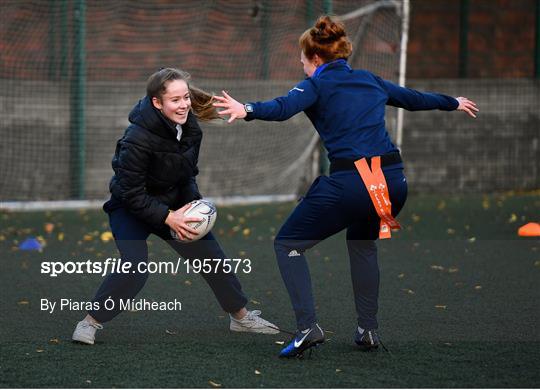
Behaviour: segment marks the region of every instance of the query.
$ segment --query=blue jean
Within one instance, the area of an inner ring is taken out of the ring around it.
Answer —
[[[366,188],[358,172],[350,170],[338,172],[331,175],[318,177],[281,228],[274,242],[275,252],[282,277],[289,294],[296,317],[298,329],[305,329],[317,322],[309,269],[304,252],[321,241],[347,228],[347,243],[358,325],[365,329],[378,329],[377,319],[379,287],[379,271],[375,241],[378,237],[380,219],[376,212]],[[404,205],[407,195],[407,184],[402,168],[389,168],[384,170],[392,206],[392,213],[395,217]]]
[[[117,208],[109,214],[110,226],[123,263],[130,261],[132,268],[126,273],[111,273],[105,278],[92,301],[99,303],[100,309],[87,312],[99,322],[107,322],[120,313],[119,304],[120,299],[133,299],[144,285],[148,277],[148,273],[140,273],[137,269],[137,263],[148,261],[148,252],[147,239],[150,234],[155,234],[164,240],[180,255],[185,259],[227,258],[211,232],[200,240],[187,244],[180,243],[171,238],[169,228],[165,225],[160,229],[156,229],[138,219],[124,208]],[[247,304],[247,299],[242,290],[240,283],[234,273],[225,273],[221,267],[218,272],[200,273],[209,285],[224,311],[231,313],[238,311]],[[104,303],[110,296],[115,303],[113,310],[105,310]]]

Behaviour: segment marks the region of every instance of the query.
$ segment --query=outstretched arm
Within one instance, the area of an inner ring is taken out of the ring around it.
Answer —
[[[456,110],[465,112],[472,117],[476,117],[475,113],[479,111],[476,105],[476,103],[464,97],[460,97],[456,98],[442,94],[429,92],[422,92],[412,89],[403,87],[383,79],[375,76],[378,82],[381,84],[388,94],[388,99],[387,104],[393,106],[403,108],[410,111],[439,109],[440,110],[451,111]]]
[[[287,95],[263,102],[249,103],[251,113],[246,112],[245,106],[230,96],[226,91],[222,91],[223,96],[214,96],[218,103],[214,103],[214,107],[225,108],[218,114],[222,116],[229,116],[228,123],[232,122],[236,119],[241,119],[245,118],[246,120],[259,119],[269,121],[283,121],[306,109],[315,103],[317,99],[317,92],[315,86],[312,81],[308,79],[303,81],[289,91]]]

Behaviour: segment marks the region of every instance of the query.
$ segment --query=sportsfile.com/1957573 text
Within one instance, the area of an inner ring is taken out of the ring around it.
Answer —
[[[146,273],[155,274],[164,273],[177,274],[185,271],[186,274],[193,273],[217,273],[221,272],[226,273],[250,273],[252,269],[251,264],[251,260],[247,258],[243,259],[239,258],[211,259],[207,258],[203,259],[185,259],[179,258],[175,261],[153,261],[134,263],[120,259],[110,257],[103,261],[94,261],[90,260],[82,261],[45,261],[41,262],[41,273],[52,277],[56,277],[62,274],[99,274],[104,276],[110,273]]]

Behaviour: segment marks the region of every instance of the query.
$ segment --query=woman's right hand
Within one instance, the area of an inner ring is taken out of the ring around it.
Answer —
[[[201,218],[193,217],[188,217],[183,214],[190,206],[190,202],[181,208],[175,211],[171,211],[166,218],[165,222],[171,229],[175,231],[178,236],[179,240],[191,240],[197,235],[197,231],[190,227],[188,223],[194,222],[198,222],[202,220]]]
[[[233,98],[225,91],[222,90],[223,96],[214,96],[214,99],[219,102],[213,104],[214,107],[225,108],[225,110],[219,111],[218,114],[223,117],[229,115],[228,123],[232,123],[236,119],[244,119],[247,115],[244,105]]]

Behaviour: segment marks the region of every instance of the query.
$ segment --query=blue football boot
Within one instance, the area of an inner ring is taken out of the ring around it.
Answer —
[[[280,351],[279,357],[281,358],[302,357],[304,351],[323,343],[325,339],[324,333],[318,324],[314,324],[314,325],[307,329],[302,331],[298,331],[294,337],[291,341],[285,348]]]
[[[361,333],[360,327],[357,327],[354,338],[354,342],[358,345],[360,350],[365,351],[369,351],[378,349],[380,343],[380,339],[375,330],[365,330]]]

